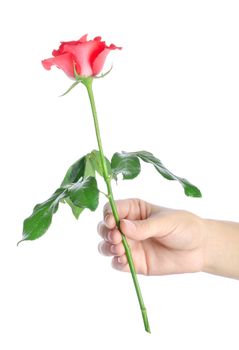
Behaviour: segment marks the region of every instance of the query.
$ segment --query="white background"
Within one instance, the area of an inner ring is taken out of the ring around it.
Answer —
[[[105,199],[101,199],[99,208],[94,214],[86,210],[77,223],[67,206],[61,206],[49,231],[41,239],[16,246],[21,237],[23,219],[30,215],[34,205],[48,198],[60,183],[69,165],[96,146],[92,120],[85,90],[81,85],[64,98],[58,98],[71,84],[67,77],[57,69],[47,72],[42,68],[40,60],[51,56],[52,49],[58,47],[59,41],[76,39],[88,32],[90,38],[100,34],[106,41],[123,47],[122,51],[115,52],[108,57],[106,69],[114,62],[114,69],[105,79],[96,81],[94,85],[105,152],[110,157],[116,151],[149,150],[160,158],[168,168],[199,186],[203,194],[203,199],[192,199],[185,197],[181,185],[164,180],[148,165],[143,165],[142,173],[135,181],[121,182],[115,190],[116,198],[138,197],[162,205],[190,210],[201,216],[228,220],[239,221],[239,198],[238,133],[239,51],[238,46],[239,24],[239,10],[237,1],[74,1],[14,1],[0,3],[1,51],[0,61],[1,109],[0,147],[1,151],[0,327],[0,348],[4,350],[81,349],[118,349],[238,349],[239,287],[238,281],[201,273],[159,277],[139,277],[152,328],[151,336],[144,332],[140,315],[130,276],[111,269],[110,259],[98,255],[97,245],[100,239],[96,232],[97,223],[101,218]]]

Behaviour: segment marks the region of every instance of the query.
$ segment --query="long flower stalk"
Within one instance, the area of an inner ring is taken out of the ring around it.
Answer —
[[[150,333],[150,328],[148,319],[147,315],[147,311],[144,303],[137,276],[130,247],[125,236],[120,227],[120,220],[116,205],[113,194],[111,183],[111,176],[108,172],[104,154],[103,149],[100,133],[99,125],[98,121],[96,108],[92,86],[93,81],[93,77],[88,77],[81,82],[86,86],[91,106],[94,122],[96,136],[100,155],[101,164],[103,172],[103,176],[107,187],[107,194],[114,218],[117,226],[120,232],[122,237],[122,241],[129,266],[135,289],[140,307],[144,324],[145,330]]]

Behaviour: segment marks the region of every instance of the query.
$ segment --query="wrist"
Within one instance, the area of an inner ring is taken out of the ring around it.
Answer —
[[[215,251],[218,243],[217,242],[217,237],[215,237],[215,232],[217,232],[216,223],[216,221],[211,219],[202,219],[203,221],[203,230],[205,238],[204,242],[203,255],[204,256],[203,263],[202,272],[205,272],[214,274],[216,270],[216,266]]]
[[[234,222],[214,220],[210,219],[204,219],[205,244],[204,251],[204,262],[202,271],[213,274],[234,278],[239,278],[239,224]]]

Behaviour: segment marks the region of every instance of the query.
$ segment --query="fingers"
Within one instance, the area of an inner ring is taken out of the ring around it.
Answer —
[[[143,220],[132,220],[124,219],[120,220],[120,226],[121,230],[126,236],[126,237],[136,241],[144,240],[151,237],[156,236],[163,236],[164,234],[163,226],[164,220],[157,216],[153,216]],[[110,214],[107,214],[105,221],[101,221],[98,225],[97,229],[100,236],[107,242],[114,244],[120,243],[122,239],[121,234],[116,226],[114,219],[112,214],[109,221],[108,220]]]
[[[105,241],[113,244],[117,244],[121,242],[122,238],[120,233],[117,228],[112,229],[114,230],[109,229],[103,221],[98,224],[98,228],[97,229],[99,234]]]
[[[107,242],[103,241],[101,241],[98,246],[98,249],[101,254],[107,256],[115,256],[119,257],[125,254],[125,250],[122,243],[116,244],[111,244]]]
[[[98,232],[99,234],[104,240],[99,243],[98,248],[99,251],[102,255],[107,256],[114,256],[112,260],[112,267],[118,270],[127,272],[129,269],[127,261],[127,258],[125,254],[125,250],[122,243],[122,238],[120,232],[116,229],[110,230],[106,225],[103,221],[99,223],[98,228]]]
[[[127,262],[127,259],[125,255],[124,255],[120,257],[114,257],[112,260],[112,267],[117,270],[125,272],[130,272],[129,266]]]
[[[137,241],[144,240],[151,237],[155,236],[159,234],[161,225],[160,226],[160,221],[158,217],[154,216],[143,220],[132,220],[122,219],[120,222],[120,227],[123,233],[129,238]]]
[[[132,220],[143,219],[147,218],[150,214],[152,209],[152,205],[140,199],[134,198],[135,199],[117,200],[116,203],[117,209],[120,219],[122,219],[126,218]],[[103,212],[104,215],[104,219],[108,227],[111,228],[115,226],[115,221],[113,217],[111,208],[109,203],[107,203],[104,207]]]
[[[126,217],[129,210],[129,205],[128,200],[119,200],[117,201],[116,202],[117,210],[119,214],[120,217]],[[109,218],[114,215],[112,215],[112,210],[110,206],[110,202],[106,203],[103,209],[103,215],[105,222],[110,223],[110,219]]]
[[[165,208],[157,207],[142,200],[138,199],[128,199],[124,200],[120,200],[116,201],[116,204],[120,219],[120,227],[123,233],[129,238],[136,240],[143,240],[153,236],[160,233],[160,229],[159,220],[155,213],[163,212]],[[106,227],[111,230],[116,228],[116,225],[109,202],[104,207],[104,222]],[[107,238],[104,234],[102,237],[107,240]]]
[[[117,262],[122,266],[128,264],[127,258],[125,254],[124,255],[117,257]]]
[[[104,238],[104,241],[101,241],[98,246],[98,249],[101,254],[105,256],[113,256],[112,263],[112,267],[117,270],[125,272],[130,272],[129,268],[126,255],[125,254],[125,250],[122,243],[122,240],[120,232],[116,229],[112,231],[107,228],[104,224],[103,222],[99,224],[98,231],[101,237]]]

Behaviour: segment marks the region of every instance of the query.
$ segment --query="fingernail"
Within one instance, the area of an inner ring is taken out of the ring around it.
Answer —
[[[119,264],[123,263],[122,262],[121,257],[118,257],[117,259]]]
[[[110,214],[107,214],[104,220],[107,226],[110,222]]]

